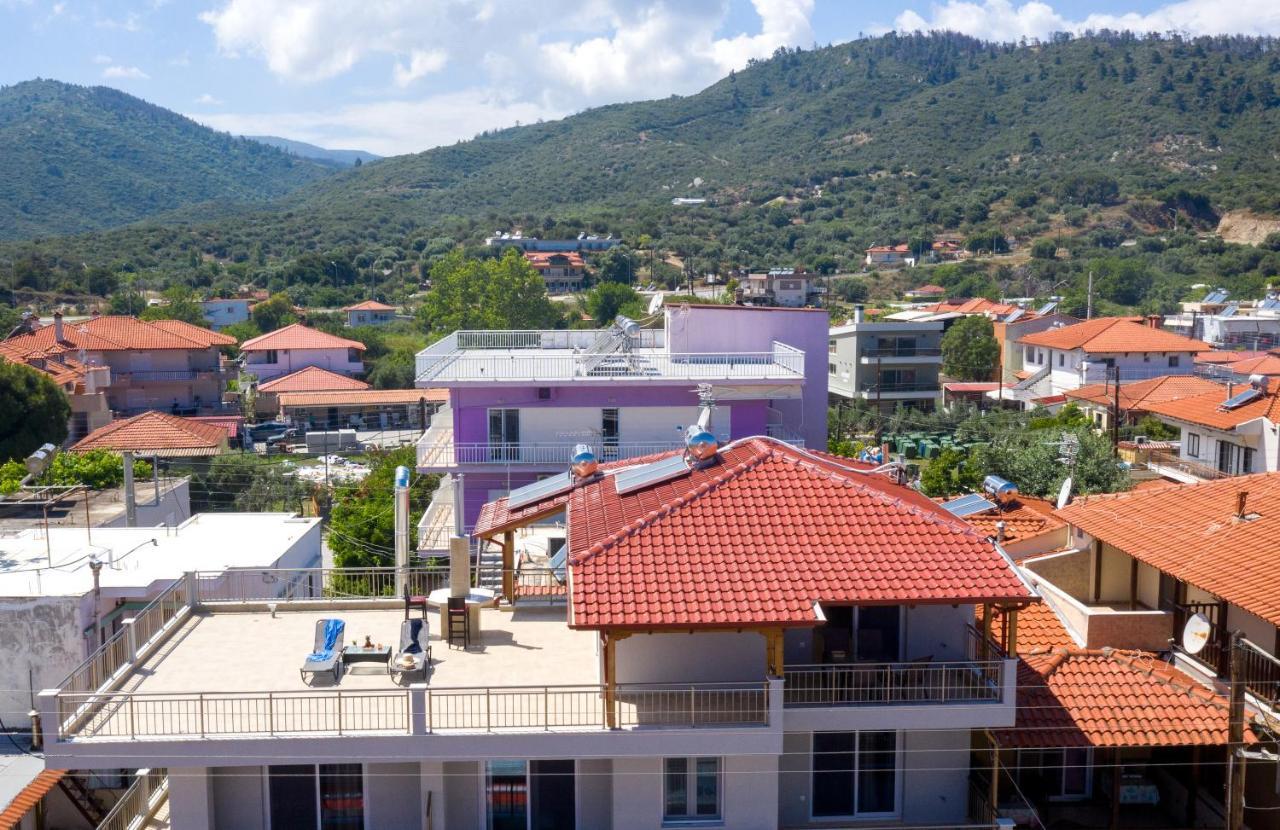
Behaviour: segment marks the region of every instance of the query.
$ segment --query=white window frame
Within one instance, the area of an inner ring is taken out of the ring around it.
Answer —
[[[851,820],[897,818],[901,817],[902,811],[904,762],[903,731],[887,729],[842,730],[832,729],[809,733],[808,758],[809,781],[806,793],[809,805],[809,818],[811,822],[838,822]],[[855,812],[858,799],[856,788],[861,752],[857,748],[860,735],[865,732],[893,732],[895,736],[895,778],[894,811],[877,813],[861,812],[843,816],[815,816],[813,812],[814,772],[813,766],[814,748],[814,736],[820,732],[843,732],[855,735],[854,743],[855,769],[850,772],[850,785],[854,791]]]
[[[725,769],[724,757],[719,756],[703,755],[699,756],[665,756],[661,759],[662,795],[661,807],[663,827],[689,827],[720,826],[725,824],[724,813],[724,791]],[[686,764],[686,814],[682,817],[669,817],[666,812],[667,797],[666,782],[667,774],[666,765],[669,760],[684,760]],[[697,761],[708,759],[716,761],[716,814],[712,816],[700,816],[696,814]]]
[[[1186,448],[1185,457],[1194,458],[1200,458],[1201,441],[1201,437],[1198,433],[1192,432],[1185,433],[1187,447]]]

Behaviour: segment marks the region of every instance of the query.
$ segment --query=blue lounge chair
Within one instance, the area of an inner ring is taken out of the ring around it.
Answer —
[[[416,618],[402,621],[399,646],[396,654],[388,663],[388,671],[392,678],[398,680],[398,676],[408,673],[425,673],[430,662],[431,650],[429,642],[429,624],[427,618]],[[413,661],[410,666],[408,659]]]
[[[341,666],[342,640],[345,629],[344,620],[331,618],[318,620],[316,624],[313,652],[307,656],[300,670],[300,674],[304,682],[308,682],[309,674],[313,679],[316,674],[330,673],[335,684],[338,680]]]

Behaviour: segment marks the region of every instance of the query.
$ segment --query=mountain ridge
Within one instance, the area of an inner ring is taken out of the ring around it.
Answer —
[[[362,164],[379,160],[383,157],[362,150],[342,149],[330,149],[302,141],[275,136],[263,135],[245,135],[244,138],[278,148],[299,157],[323,163],[329,163],[342,167],[354,166],[358,160]]]

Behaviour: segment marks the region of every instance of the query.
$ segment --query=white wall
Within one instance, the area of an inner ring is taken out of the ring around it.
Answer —
[[[970,739],[969,730],[931,730],[927,731],[908,731],[900,734],[903,747],[902,820],[908,824],[957,824],[966,822],[967,810]]]
[[[27,714],[33,707],[34,692],[54,687],[85,658],[80,632],[79,597],[43,597],[39,598],[6,598],[0,602],[0,678],[4,679],[0,689],[0,708],[5,725],[12,728],[31,725]]]
[[[254,830],[266,827],[267,815],[266,773],[264,767],[219,767],[210,770],[212,781],[214,825],[218,830]]]
[[[966,626],[975,620],[973,605],[918,605],[907,609],[906,620],[906,645],[904,656],[908,661],[929,656],[935,661],[966,659]]]
[[[165,482],[161,481],[161,498],[158,504],[154,500],[154,492],[151,479],[135,479],[137,527],[177,526],[191,517],[189,486],[189,479],[183,479],[166,490]],[[103,527],[126,527],[126,515],[122,512],[114,518],[103,523]],[[138,460],[150,460],[144,458]]]
[[[779,824],[778,803],[778,756],[728,756],[722,759],[722,797],[723,822],[710,826],[747,830],[777,828]],[[651,830],[662,825],[663,793],[662,758],[629,758],[613,760],[613,830]]]
[[[421,811],[420,784],[420,769],[418,763],[390,763],[386,764],[369,764],[365,765],[364,786],[365,826],[371,828],[417,828],[422,826],[423,818]]]
[[[701,632],[692,634],[685,633],[636,634],[618,642],[616,663],[618,683],[671,682],[764,681],[766,672],[766,653],[764,636],[753,632]]]
[[[613,761],[607,758],[579,759],[577,767],[577,826],[583,830],[608,827],[612,819],[613,806]]]
[[[170,767],[169,772],[169,803],[170,827],[185,830],[212,830],[219,825],[214,811],[215,803],[210,769],[203,767]]]

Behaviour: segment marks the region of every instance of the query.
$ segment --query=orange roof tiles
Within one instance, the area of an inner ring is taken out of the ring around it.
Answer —
[[[295,323],[245,341],[241,346],[241,351],[291,350],[343,348],[353,348],[361,351],[365,350],[364,343],[340,337],[297,323]]]
[[[1004,541],[1010,543],[1027,539],[1064,528],[1067,524],[1053,515],[1053,505],[1045,500],[1020,495],[1017,500],[1000,511],[993,510],[981,514],[966,516],[964,520],[981,532],[984,536],[993,537],[997,535],[998,530],[996,526],[998,522],[1004,522]]]
[[[1058,648],[1073,648],[1078,645],[1052,607],[1045,602],[1030,605],[1018,611],[1017,618],[1017,654],[1024,655],[1035,654]],[[1003,624],[1001,609],[993,605],[993,632],[999,630]],[[975,609],[975,616],[980,618],[981,608]]]
[[[393,389],[381,390],[365,389],[363,390],[334,390],[299,392],[284,392],[279,395],[279,402],[282,410],[288,407],[323,406],[379,405],[416,403],[422,400],[433,402],[446,402],[448,398],[448,389]]]
[[[61,780],[67,774],[67,770],[46,769],[39,772],[31,782],[26,785],[0,813],[0,830],[11,830],[20,826],[23,819]]]
[[[397,310],[394,306],[387,305],[375,300],[366,300],[359,303],[343,308],[343,311],[388,311],[393,312]]]
[[[88,434],[71,448],[74,453],[100,449],[116,452],[128,451],[169,456],[215,455],[224,450],[228,433],[225,426],[197,421],[155,411],[149,411],[127,419],[114,421]]]
[[[1019,666],[1015,728],[993,731],[996,742],[1006,748],[1219,746],[1228,743],[1228,708],[1225,700],[1156,656],[1139,652],[1063,648],[1022,658]],[[1246,740],[1256,740],[1252,734],[1246,734]]]
[[[1233,363],[1252,358],[1263,356],[1265,352],[1241,350],[1213,350],[1197,354],[1194,360],[1198,363],[1221,364]]]
[[[1121,383],[1119,390],[1119,403],[1121,410],[1146,410],[1148,403],[1180,399],[1206,393],[1225,391],[1222,385],[1206,379],[1190,375],[1170,375],[1129,383]],[[1064,393],[1069,398],[1109,406],[1114,404],[1115,386],[1108,383],[1094,383]]]
[[[1280,537],[1280,473],[1264,473],[1193,484],[1082,498],[1056,512],[1070,524],[1157,569],[1233,603],[1280,626],[1280,559],[1277,542]],[[1256,518],[1236,519],[1237,493],[1247,492],[1246,514]]]
[[[524,257],[535,269],[539,268],[560,267],[585,268],[585,262],[578,252],[540,252],[530,251],[524,253]]]
[[[236,344],[236,338],[180,320],[159,320],[151,322],[152,325],[206,346],[231,346]]]
[[[75,349],[94,351],[193,349],[205,349],[209,347],[208,337],[224,337],[211,332],[194,338],[188,333],[181,333],[159,325],[124,316],[102,316],[79,322],[63,324],[62,345]],[[49,325],[27,334],[19,335],[5,342],[15,347],[31,351],[55,346],[56,325]]]
[[[1229,398],[1226,386],[1218,386],[1215,391],[1190,397],[1148,404],[1145,409],[1149,412],[1189,423],[1206,426],[1222,430],[1232,430],[1241,425],[1259,419],[1265,419],[1274,424],[1280,423],[1280,391],[1272,391],[1252,401],[1231,409],[1223,409],[1222,404]],[[1235,392],[1242,392],[1244,387],[1237,385]]]
[[[573,627],[582,628],[729,627],[754,624],[811,625],[819,618],[814,603],[952,603],[1030,599],[1034,596],[1008,560],[983,536],[919,493],[874,474],[799,450],[772,438],[741,439],[722,448],[715,464],[624,494],[618,495],[613,474],[581,485],[567,495]]]
[[[1257,374],[1269,376],[1275,376],[1280,375],[1280,355],[1266,354],[1260,356],[1241,360],[1233,363],[1227,364],[1226,368],[1237,375],[1252,375]]]
[[[323,368],[314,366],[305,368],[260,384],[257,389],[261,393],[299,392],[325,391],[342,389],[349,390],[361,390],[370,389],[370,384]]]
[[[1054,328],[1023,336],[1019,342],[1023,344],[1063,350],[1081,349],[1088,353],[1106,354],[1152,352],[1199,352],[1212,350],[1207,343],[1135,322],[1133,318],[1106,317]]]

